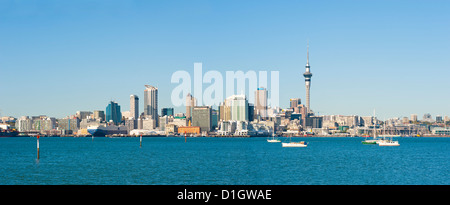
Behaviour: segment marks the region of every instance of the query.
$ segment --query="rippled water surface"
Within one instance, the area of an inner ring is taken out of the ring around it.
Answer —
[[[134,184],[168,184],[172,185],[189,184],[200,184],[204,185],[223,184],[261,185],[270,184],[302,185],[317,184],[357,184],[450,184],[450,138],[398,138],[401,147],[380,147],[376,145],[361,145],[362,138],[292,138],[298,141],[302,140],[309,143],[308,148],[282,148],[280,143],[267,143],[265,138],[188,138],[186,144],[183,138],[143,138],[143,145],[139,148],[139,138],[40,138],[40,159],[36,160],[36,138],[18,137],[16,138],[0,138],[0,184],[117,184],[121,185]]]

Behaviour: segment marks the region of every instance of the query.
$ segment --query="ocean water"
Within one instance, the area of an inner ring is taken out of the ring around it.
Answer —
[[[309,143],[308,148],[283,148],[280,143],[268,143],[265,138],[188,138],[185,144],[184,138],[168,137],[143,138],[142,148],[139,144],[139,138],[68,138],[58,137],[40,138],[40,159],[37,161],[36,138],[24,137],[0,138],[0,185],[56,185],[63,184],[102,185],[106,184],[119,185],[132,185],[136,184],[155,185],[316,185],[450,185],[450,138],[397,138],[401,145],[397,147],[380,147],[376,145],[361,145],[362,138],[292,138],[293,141],[305,141]]]

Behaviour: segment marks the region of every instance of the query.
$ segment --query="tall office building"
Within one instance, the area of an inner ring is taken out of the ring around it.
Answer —
[[[249,103],[248,106],[248,121],[250,121],[250,122],[254,120],[255,119],[255,115],[254,113],[255,109],[254,108],[254,104]]]
[[[150,85],[145,85],[146,89],[144,91],[144,114],[152,119],[157,122],[159,117],[158,116],[158,88],[155,87]]]
[[[291,99],[290,100],[290,108],[293,109],[301,105],[301,99],[299,98],[293,98]]]
[[[134,120],[137,120],[139,116],[139,99],[137,95],[131,95],[130,98],[130,108],[131,118],[132,116]]]
[[[111,101],[106,108],[105,116],[106,118],[106,122],[110,122],[112,120],[115,125],[117,125],[121,123],[122,117],[120,109],[120,106],[115,102]]]
[[[101,121],[105,121],[105,112],[102,110],[94,110],[93,115],[94,113],[94,119],[99,119]]]
[[[88,117],[89,116],[93,113],[89,111],[77,111],[75,115],[78,119],[82,120],[83,119],[87,119]]]
[[[200,127],[201,132],[207,132],[211,131],[212,127],[212,110],[211,106],[194,106],[192,110],[192,126],[196,126]]]
[[[232,120],[231,119],[231,101],[227,99],[225,99],[225,101],[219,105],[219,120],[226,121]]]
[[[197,102],[196,98],[194,98],[189,92],[186,97],[186,121],[187,121],[191,120],[192,115],[192,111],[193,107],[197,106]]]
[[[418,121],[418,118],[417,114],[411,114],[410,119],[411,121],[416,122]]]
[[[308,113],[312,112],[311,111],[310,104],[310,89],[312,73],[310,72],[309,57],[309,44],[308,42],[307,49],[307,62],[305,68],[306,68],[306,72],[302,75],[305,77],[306,97],[306,108]]]
[[[267,99],[268,93],[266,88],[260,87],[255,91],[255,108],[256,116],[259,116],[264,119],[265,118],[267,117],[267,111],[268,105],[267,105],[268,100]]]
[[[226,99],[230,101],[231,113],[231,120],[236,121],[247,121],[249,120],[248,111],[248,101],[245,95],[234,95]]]

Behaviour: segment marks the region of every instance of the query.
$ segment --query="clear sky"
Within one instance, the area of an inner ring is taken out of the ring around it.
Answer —
[[[289,98],[305,98],[304,72],[306,61],[306,41],[310,43],[310,64],[313,75],[311,83],[311,108],[320,114],[371,115],[376,108],[378,118],[401,117],[416,113],[420,120],[425,112],[434,115],[450,115],[450,1],[379,0],[355,1],[263,1],[259,0],[237,1],[120,1],[110,0],[100,1],[0,0],[0,111],[2,116],[45,115],[62,118],[80,111],[104,110],[111,99],[121,104],[122,111],[129,110],[129,96],[136,93],[141,99],[139,112],[143,112],[143,94],[146,84],[157,86],[159,90],[159,109],[172,106],[170,94],[177,85],[170,82],[172,74],[178,70],[185,70],[193,74],[193,62],[203,62],[203,71],[216,70],[225,75],[225,71],[280,71],[280,107],[289,107]],[[175,107],[175,112],[185,112],[184,107]]]

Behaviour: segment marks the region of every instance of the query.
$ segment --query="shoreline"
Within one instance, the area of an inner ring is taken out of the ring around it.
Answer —
[[[266,138],[273,137],[267,135],[261,136],[239,135],[211,135],[207,136],[187,136],[187,138]],[[365,138],[367,137],[358,136],[346,136],[326,135],[310,135],[306,136],[292,136],[290,137],[297,138],[301,138],[324,137],[333,138]],[[450,137],[450,135],[434,135],[428,134],[419,137],[415,136],[400,136],[395,138],[446,138]],[[115,136],[94,136],[94,138],[99,138],[97,137],[106,138],[118,138],[139,137],[141,136],[129,135],[119,135]],[[183,138],[185,136],[179,135],[142,135],[142,137],[179,137]],[[59,135],[50,136],[40,135],[40,137],[93,137],[90,135],[83,136],[69,135],[63,135],[59,136]],[[35,137],[37,136],[23,135],[20,135],[16,136],[0,136],[0,138],[7,138],[28,137]],[[278,138],[287,138],[290,136],[275,136]]]

